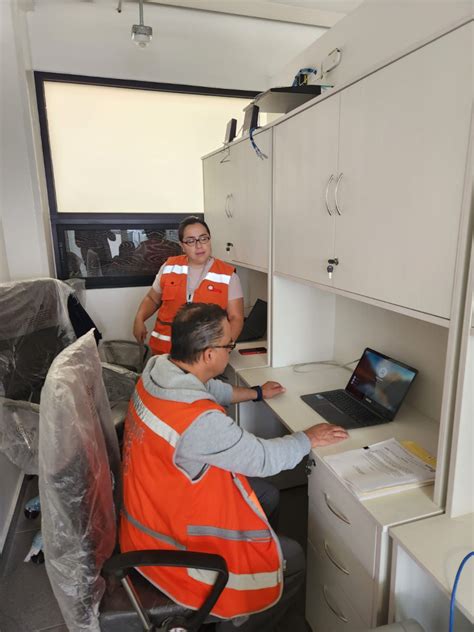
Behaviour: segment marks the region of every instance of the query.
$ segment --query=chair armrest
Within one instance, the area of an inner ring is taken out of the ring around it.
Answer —
[[[144,566],[182,567],[213,571],[217,573],[215,582],[210,593],[202,605],[193,615],[185,621],[186,629],[197,631],[206,619],[226,585],[228,580],[228,571],[225,559],[219,555],[213,554],[188,551],[145,550],[116,554],[104,563],[103,570],[104,575],[113,575],[120,580],[124,580],[133,568]],[[180,624],[176,619],[173,624]]]

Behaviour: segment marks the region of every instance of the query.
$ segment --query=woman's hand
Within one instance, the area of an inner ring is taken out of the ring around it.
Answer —
[[[262,391],[263,399],[270,399],[277,395],[284,393],[286,390],[282,385],[277,382],[273,381],[268,381],[262,385]]]
[[[140,318],[136,318],[134,322],[133,330],[133,334],[139,344],[144,342],[146,338],[148,332],[144,322]]]

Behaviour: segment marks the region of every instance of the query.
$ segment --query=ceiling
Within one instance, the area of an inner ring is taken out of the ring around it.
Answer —
[[[175,6],[250,17],[254,17],[271,20],[318,26],[329,28],[361,4],[363,0],[147,0],[150,3]]]

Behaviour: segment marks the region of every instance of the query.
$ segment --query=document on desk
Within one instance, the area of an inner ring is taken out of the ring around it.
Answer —
[[[430,484],[434,481],[436,469],[436,459],[419,446],[413,442],[399,442],[393,438],[366,447],[324,457],[325,461],[346,484],[358,498],[365,499],[376,497]]]

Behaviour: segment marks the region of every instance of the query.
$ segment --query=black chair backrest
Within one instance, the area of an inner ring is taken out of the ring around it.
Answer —
[[[52,360],[77,337],[69,319],[67,304],[73,290],[63,282],[52,279],[36,279],[34,280],[0,284],[0,394],[10,399],[39,402],[40,392]]]

